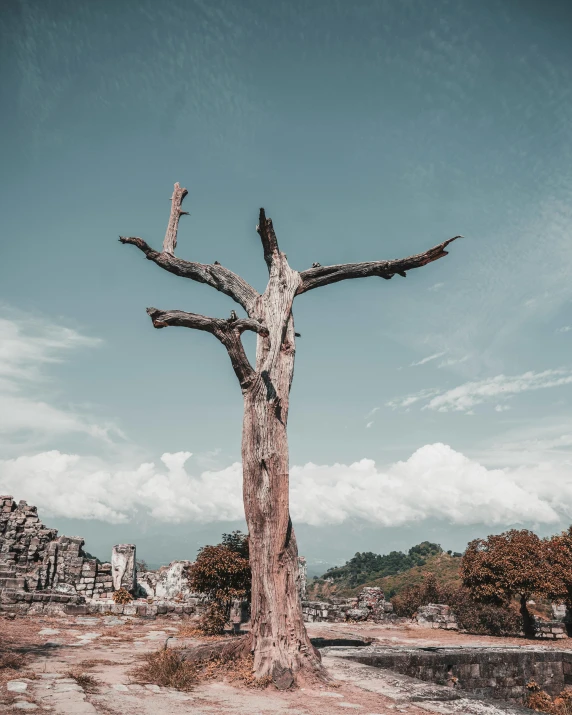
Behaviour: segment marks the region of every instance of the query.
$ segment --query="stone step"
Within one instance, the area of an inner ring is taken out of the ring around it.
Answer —
[[[0,578],[0,589],[5,588],[12,588],[21,589],[25,588],[26,581],[24,577],[15,577],[13,578],[7,577],[5,578]]]

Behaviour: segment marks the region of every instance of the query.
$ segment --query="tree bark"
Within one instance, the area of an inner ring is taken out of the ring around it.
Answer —
[[[206,284],[227,295],[244,308],[249,318],[239,318],[234,312],[225,320],[179,311],[147,310],[155,327],[181,326],[210,332],[226,347],[245,400],[242,445],[244,506],[249,532],[249,548],[252,573],[251,635],[250,644],[254,654],[255,674],[259,677],[270,675],[278,688],[287,688],[295,682],[297,674],[323,673],[318,652],[311,644],[304,625],[298,588],[300,576],[296,541],[289,512],[289,464],[287,434],[289,395],[294,371],[295,339],[292,305],[295,296],[342,280],[372,276],[390,279],[396,274],[405,277],[408,270],[426,265],[447,255],[446,246],[461,236],[456,236],[422,253],[402,259],[321,267],[318,263],[302,273],[290,269],[285,254],[280,252],[272,222],[261,208],[257,227],[270,277],[266,290],[262,296],[242,278],[216,261],[206,264],[183,260],[174,255],[182,204],[188,191],[177,183],[174,187],[169,221],[162,252],[155,251],[142,238],[120,236],[121,243],[136,246],[149,260],[170,273]],[[256,366],[252,368],[239,337],[246,329],[258,332]]]
[[[276,686],[283,689],[291,687],[300,671],[316,673],[321,670],[319,654],[310,642],[303,622],[299,588],[298,551],[289,511],[289,461],[287,435],[289,396],[294,371],[295,341],[292,303],[300,282],[300,275],[290,268],[284,255],[277,253],[271,263],[269,286],[257,303],[256,312],[268,330],[268,336],[258,334],[256,372],[260,377],[244,392],[244,415],[242,447],[244,505],[249,534],[249,550],[252,573],[251,629],[256,677],[271,676]]]

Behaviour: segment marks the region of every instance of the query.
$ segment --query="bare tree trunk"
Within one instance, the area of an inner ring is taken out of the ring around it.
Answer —
[[[271,675],[277,687],[288,688],[295,680],[297,672],[322,673],[319,654],[311,645],[303,622],[298,588],[299,576],[297,548],[289,512],[289,471],[287,425],[290,389],[294,370],[295,338],[292,307],[295,296],[343,280],[375,276],[389,281],[395,274],[405,278],[408,271],[431,263],[447,255],[446,247],[461,236],[455,236],[422,253],[402,259],[322,266],[318,262],[300,273],[290,268],[285,254],[280,252],[272,223],[261,208],[257,227],[270,277],[265,293],[261,295],[242,278],[216,261],[205,264],[180,259],[174,255],[180,217],[186,213],[180,208],[188,191],[177,183],[174,187],[169,222],[162,251],[156,251],[141,238],[120,236],[121,243],[134,245],[151,261],[172,274],[206,284],[227,295],[245,310],[248,318],[238,318],[234,310],[227,320],[176,310],[146,309],[155,327],[181,326],[211,333],[225,346],[244,395],[244,414],[242,447],[244,504],[250,539],[249,549],[252,573],[252,640],[256,676]],[[256,368],[249,363],[240,335],[247,330],[258,334]],[[226,651],[236,654],[248,645],[246,639]],[[202,656],[210,650],[203,648],[197,656]]]
[[[257,303],[257,312],[268,329],[268,336],[258,335],[256,371],[262,376],[244,394],[244,418],[242,447],[244,504],[249,533],[249,550],[252,573],[252,645],[254,652],[254,667],[257,677],[271,676],[277,687],[286,688],[293,684],[297,672],[320,671],[320,657],[310,642],[304,625],[298,588],[299,574],[297,545],[289,512],[289,461],[287,435],[289,396],[294,370],[295,338],[292,311],[292,302],[299,283],[299,274],[288,267],[285,256],[273,262],[268,289]]]

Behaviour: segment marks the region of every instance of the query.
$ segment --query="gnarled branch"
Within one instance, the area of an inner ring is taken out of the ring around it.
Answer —
[[[297,295],[322,286],[348,279],[378,276],[388,280],[396,274],[405,277],[406,271],[426,265],[447,255],[449,253],[444,249],[453,241],[463,236],[457,235],[423,253],[410,256],[406,258],[387,261],[377,261],[314,267],[300,273],[301,283],[297,291]]]
[[[207,284],[232,298],[246,310],[247,314],[251,315],[256,301],[259,297],[258,293],[246,280],[219,264],[203,264],[187,261],[176,257],[170,253],[164,252],[158,252],[153,249],[142,239],[138,237],[128,237],[120,236],[119,240],[124,244],[130,244],[135,246],[145,254],[147,258],[166,270],[176,275]]]
[[[174,184],[174,189],[171,201],[171,209],[169,221],[163,244],[163,252],[173,255],[177,244],[178,223],[181,215],[188,215],[188,212],[182,211],[181,206],[184,199],[188,193],[187,188],[182,188],[178,182]]]
[[[162,328],[172,326],[180,326],[209,332],[217,338],[227,349],[233,368],[242,388],[246,389],[251,383],[256,374],[246,355],[240,336],[247,329],[263,335],[268,335],[268,329],[257,321],[252,319],[244,319],[228,320],[209,317],[182,311],[162,311],[151,306],[147,311],[155,328]]]
[[[256,228],[262,243],[265,261],[270,272],[274,257],[279,251],[277,239],[273,227],[272,220],[266,217],[264,208],[261,208],[259,215],[259,223]]]

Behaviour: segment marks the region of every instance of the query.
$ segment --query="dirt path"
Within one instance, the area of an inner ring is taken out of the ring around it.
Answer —
[[[0,712],[16,714],[25,711],[47,712],[64,715],[78,713],[116,715],[177,715],[182,714],[259,715],[334,715],[354,711],[367,715],[387,715],[398,713],[425,715],[429,712],[452,713],[464,712],[497,713],[509,711],[492,709],[472,710],[466,703],[463,710],[441,701],[437,686],[431,686],[397,675],[330,657],[325,662],[333,679],[332,685],[299,689],[291,692],[259,691],[220,682],[204,682],[187,693],[150,684],[133,682],[131,672],[140,662],[142,655],[164,646],[168,638],[168,647],[176,647],[189,641],[180,637],[181,622],[166,618],[153,621],[106,616],[98,618],[33,618],[10,620],[0,619],[2,634],[1,650],[25,657],[28,664],[19,669],[0,669]],[[389,629],[373,625],[309,624],[310,636],[335,637],[374,637],[385,643],[450,644],[452,634],[459,643],[459,634],[419,630]],[[91,675],[99,683],[93,692],[87,692],[69,673],[78,669]],[[410,702],[415,686],[424,690],[420,698],[429,702]],[[470,643],[485,643],[489,640],[469,638]],[[492,639],[506,644],[506,639]]]

